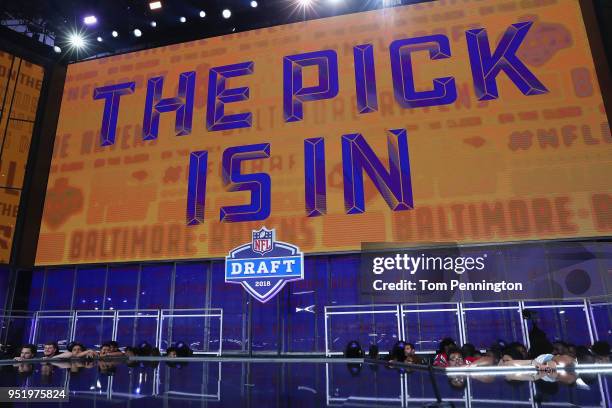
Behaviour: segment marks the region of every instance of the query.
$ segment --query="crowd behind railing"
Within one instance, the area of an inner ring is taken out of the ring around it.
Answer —
[[[384,358],[391,363],[403,363],[419,365],[425,365],[442,368],[455,367],[532,367],[538,371],[549,372],[559,369],[573,369],[579,365],[590,364],[605,364],[611,362],[611,348],[609,343],[605,341],[597,341],[590,345],[577,345],[561,341],[550,341],[546,333],[534,323],[529,333],[530,348],[519,342],[507,342],[500,340],[485,350],[478,350],[473,344],[467,343],[459,347],[453,338],[447,337],[440,341],[436,353],[431,355],[418,355],[414,343],[398,340]],[[344,356],[348,358],[358,358],[366,355],[358,341],[350,341],[344,351]],[[369,348],[367,356],[373,359],[381,359],[377,345],[373,344]]]
[[[96,362],[101,372],[111,375],[117,365],[125,363],[129,366],[143,363],[129,361],[129,357],[168,357],[167,365],[171,367],[180,367],[181,363],[171,361],[180,357],[192,357],[193,351],[186,342],[179,341],[166,349],[163,355],[158,348],[145,341],[137,346],[128,346],[121,349],[119,343],[115,341],[106,341],[97,348],[89,348],[78,342],[72,342],[67,345],[66,351],[61,351],[57,341],[49,341],[43,344],[42,353],[38,352],[37,346],[33,344],[24,344],[16,351],[8,347],[0,346],[0,360],[10,360],[14,361],[13,367],[19,374],[26,377],[34,372],[32,362],[38,359],[42,360],[44,369],[54,366],[70,369],[72,373],[78,371],[82,368],[92,368]],[[155,361],[147,364],[157,366],[159,362]]]

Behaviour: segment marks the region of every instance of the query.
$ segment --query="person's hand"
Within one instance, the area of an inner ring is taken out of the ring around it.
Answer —
[[[14,360],[17,361],[23,361],[23,358],[19,356],[17,357],[15,357]]]

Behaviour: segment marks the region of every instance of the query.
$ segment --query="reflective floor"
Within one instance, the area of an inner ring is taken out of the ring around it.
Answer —
[[[267,362],[201,361],[193,360],[187,363],[170,363],[166,361],[144,362],[62,362],[54,364],[26,364],[0,366],[0,386],[63,387],[69,389],[70,403],[14,403],[15,407],[161,407],[260,407],[375,406],[422,407],[610,407],[610,388],[612,384],[612,376],[599,370],[594,374],[548,376],[537,381],[528,381],[522,376],[480,374],[470,377],[418,370],[406,371],[377,364],[351,363],[346,361],[332,362],[314,362],[306,360],[289,360],[281,362]]]

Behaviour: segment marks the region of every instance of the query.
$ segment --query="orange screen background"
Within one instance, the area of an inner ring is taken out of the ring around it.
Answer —
[[[578,0],[494,1],[433,2],[312,21],[218,37],[74,64],[70,66],[64,91],[36,261],[37,265],[222,257],[232,248],[251,240],[251,230],[261,227],[277,228],[276,239],[297,244],[306,253],[358,250],[363,242],[488,242],[609,235],[612,224],[611,167],[612,141]],[[344,211],[341,135],[361,132],[387,167],[386,129],[407,128],[415,210],[392,212],[366,175],[366,212],[348,216]],[[546,95],[524,96],[503,72],[497,77],[500,99],[479,103],[475,97],[464,31],[473,28],[486,28],[492,48],[511,23],[535,21],[517,55],[549,90]],[[412,54],[417,90],[430,89],[432,78],[454,76],[459,96],[455,104],[433,108],[402,109],[394,99],[388,47],[392,40],[439,33],[449,36],[452,58],[432,61],[426,51]],[[243,173],[266,172],[272,179],[272,216],[263,222],[219,223],[220,206],[249,203],[248,192],[225,192],[219,171],[222,153],[229,146],[271,142],[271,158],[244,163]],[[332,48],[338,53],[340,93],[335,99],[304,103],[304,121],[284,123],[282,62],[283,56]],[[165,76],[163,97],[176,96],[179,74],[186,71],[197,71],[193,130],[189,136],[174,136],[174,113],[162,113],[158,140],[143,142],[141,132],[148,77]],[[209,68],[253,60],[254,74],[230,79],[228,87],[249,86],[250,100],[226,105],[226,113],[253,112],[253,128],[221,132],[206,131],[205,120]],[[309,218],[305,214],[303,139],[325,137],[327,184],[327,215]],[[366,42],[374,45],[379,111],[366,114],[357,114],[352,47]],[[189,153],[200,150],[209,151],[205,224],[185,226]],[[102,148],[99,144],[104,101],[91,98],[95,87],[135,80],[136,93],[121,97],[116,144]]]

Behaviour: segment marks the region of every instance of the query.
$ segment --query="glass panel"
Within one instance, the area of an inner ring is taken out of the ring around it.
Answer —
[[[170,295],[173,264],[159,264],[157,265],[142,265],[140,284],[140,290],[138,306],[139,309],[164,309],[169,308],[170,302]]]
[[[220,400],[220,363],[196,362],[186,364],[181,364],[179,368],[174,368],[171,363],[164,365],[160,365],[160,393],[168,395],[180,396],[199,395],[198,399],[216,401]],[[184,379],[189,377],[190,381]],[[259,406],[254,404],[251,406]]]
[[[98,310],[103,309],[105,300],[104,296],[106,280],[106,267],[98,267],[96,268],[79,268],[76,273],[77,278],[75,290],[75,309],[80,310]]]
[[[379,348],[379,352],[389,351],[399,338],[397,313],[395,306],[383,307],[380,306],[350,307],[335,309],[328,309],[328,346],[331,352],[343,352],[349,342],[354,340],[358,341],[363,351],[367,352],[371,344],[376,344]]]
[[[530,391],[530,383],[527,381],[513,381],[511,375],[507,378],[501,377],[490,377],[479,380],[477,376],[470,378],[470,383],[473,401],[474,407],[493,407],[497,404],[504,404],[496,406],[508,406],[503,403],[511,401],[521,401],[525,402],[530,401],[531,396]],[[478,400],[488,400],[488,403],[478,402]]]
[[[43,310],[66,310],[71,309],[72,301],[72,293],[74,284],[75,272],[74,268],[63,268],[61,269],[47,269],[46,271],[45,286],[43,298]]]
[[[42,299],[44,279],[44,274],[45,270],[43,268],[39,268],[32,271],[32,277],[28,307],[28,311],[35,311],[40,309]]]
[[[594,305],[592,308],[592,312],[594,319],[595,326],[599,340],[608,342],[612,344],[612,305]]]
[[[330,281],[328,294],[329,298],[328,305],[352,305],[359,304],[358,280],[360,265],[360,257],[356,255],[343,255],[339,256],[330,257]]]
[[[246,350],[246,345],[245,340],[247,336],[246,321],[246,306],[245,297],[250,295],[246,294],[241,285],[231,284],[226,284],[224,274],[224,262],[212,262],[211,278],[210,305],[214,308],[223,308],[224,313],[223,332],[223,350]]]
[[[22,345],[30,342],[30,337],[33,326],[33,319],[29,317],[10,316],[3,319],[2,335],[1,339],[8,348],[16,350]]]
[[[286,344],[285,351],[294,352],[324,352],[324,307],[327,299],[327,257],[305,258],[305,280],[290,283],[286,296],[288,300],[284,300],[281,304],[288,305],[286,329]]]
[[[138,407],[143,406],[152,408],[158,406],[152,397],[145,400],[137,400],[135,399],[153,395],[156,392],[155,387],[155,367],[160,363],[156,362],[140,364],[131,364],[130,368],[123,366],[118,366],[113,376],[112,389],[114,398],[135,398],[132,403],[128,402],[126,406]],[[113,406],[121,406],[119,403]]]
[[[249,296],[247,302],[251,302],[252,312],[251,322],[252,326],[252,348],[254,352],[261,351],[278,351],[279,343],[279,310],[278,303],[282,297],[280,293],[279,295],[266,303],[262,303]]]
[[[36,325],[36,332],[34,342],[41,350],[44,343],[50,341],[56,341],[63,349],[72,340],[71,337],[72,319],[68,317],[58,317],[56,318],[47,317],[43,318],[39,318]]]
[[[199,263],[176,263],[176,270],[175,282],[174,309],[205,308],[206,282],[206,276],[209,265],[208,263],[197,262]]]
[[[137,291],[139,268],[137,265],[130,265],[128,266],[117,266],[109,267],[108,273],[106,295],[106,300],[104,304],[105,309],[111,310],[124,309],[131,310],[136,308]]]
[[[181,342],[187,343],[193,352],[217,352],[219,343],[219,332],[221,325],[221,321],[220,317],[214,316],[198,316],[196,315],[211,314],[213,311],[200,311],[186,312],[176,311],[177,315],[165,316],[162,322],[162,334],[161,349],[165,350],[171,345]]]
[[[539,328],[544,331],[551,342],[556,341],[562,341],[577,345],[589,345],[590,342],[588,326],[585,313],[582,307],[575,308],[531,309],[535,314],[533,318]],[[530,322],[529,326],[531,330],[532,325]]]
[[[403,318],[407,342],[414,343],[417,351],[435,352],[438,348],[438,344],[443,338],[448,337],[454,339],[459,345],[459,323],[456,311],[428,312],[421,311],[419,312],[406,313]]]
[[[75,323],[75,340],[83,344],[87,347],[98,349],[101,345],[104,342],[112,340],[113,324],[113,318],[110,314],[106,317],[78,316]]]
[[[116,340],[120,345],[121,347],[130,346],[137,346],[145,341],[152,345],[156,345],[157,325],[157,316],[153,317],[121,317],[120,315],[117,325],[117,331]]]
[[[507,309],[497,310],[468,310],[464,311],[464,316],[466,331],[466,342],[472,344],[478,349],[486,349],[501,339],[507,343],[515,341],[525,344],[521,330],[522,318],[517,306],[514,310]]]
[[[330,405],[367,406],[383,406],[381,399],[384,398],[385,406],[394,402],[393,406],[399,406],[402,402],[402,391],[401,377],[396,370],[390,370],[383,367],[375,365],[359,364],[351,363],[353,364],[328,364],[326,368],[330,376],[327,378],[329,390],[334,392],[329,396]],[[372,374],[376,375],[377,387],[372,388]]]

